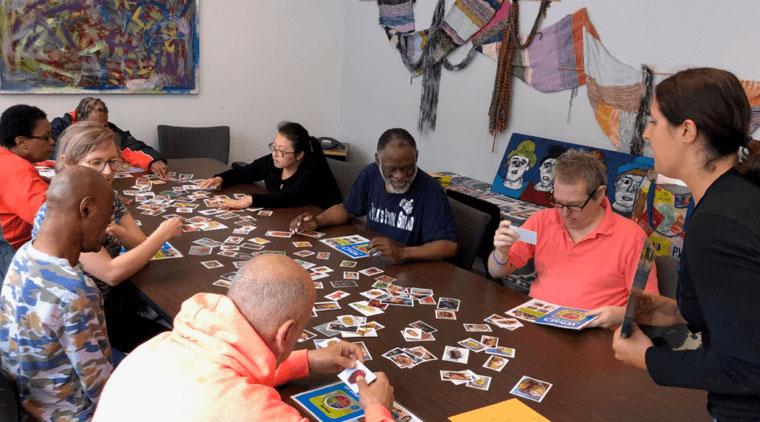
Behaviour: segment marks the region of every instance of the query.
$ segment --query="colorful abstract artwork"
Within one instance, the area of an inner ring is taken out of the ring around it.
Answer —
[[[624,216],[630,216],[640,187],[653,163],[653,158],[600,149],[517,133],[513,133],[492,185],[492,191],[513,198],[519,199],[543,206],[548,206],[553,187],[554,175],[553,166],[559,156],[568,149],[579,149],[595,153],[606,165],[608,183],[607,194],[613,210]]]
[[[0,43],[2,54],[0,65],[0,93],[85,93],[94,91],[120,93],[193,94],[198,92],[199,43],[198,38],[197,0],[171,0],[157,1],[135,0],[59,0],[37,1],[3,0],[0,4]]]

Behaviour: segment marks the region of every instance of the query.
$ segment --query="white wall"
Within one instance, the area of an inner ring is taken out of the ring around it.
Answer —
[[[545,23],[551,24],[585,6],[603,42],[615,57],[636,68],[644,62],[658,72],[669,72],[692,66],[711,66],[725,68],[734,72],[742,79],[760,80],[760,62],[757,58],[757,47],[760,43],[760,33],[754,29],[756,18],[760,13],[760,2],[753,0],[714,1],[710,0],[563,0],[551,4]],[[584,88],[580,89],[573,105],[571,123],[566,123],[570,93],[543,94],[516,80],[513,86],[512,113],[507,135],[499,136],[495,153],[491,153],[491,138],[488,132],[488,110],[496,67],[496,63],[481,55],[461,73],[443,72],[440,90],[437,130],[430,135],[418,138],[421,166],[427,170],[450,170],[491,182],[512,131],[611,149],[612,145],[597,126]],[[379,133],[390,127],[401,126],[416,134],[421,78],[409,83],[409,75],[377,22],[378,16],[376,2],[349,1],[344,43],[342,86],[340,102],[340,138],[353,143],[353,159],[371,161]],[[522,34],[528,33],[538,7],[538,1],[520,1]],[[415,10],[418,29],[429,27],[435,1],[418,1]]]
[[[334,134],[337,130],[344,21],[346,6],[342,0],[322,0],[318,2],[293,0],[208,0],[199,2],[200,44],[200,95],[101,95],[109,107],[111,120],[145,142],[155,146],[157,124],[198,126],[222,124],[231,126],[231,160],[250,160],[266,152],[266,146],[274,136],[277,122],[288,119],[301,122],[315,134]],[[26,103],[40,106],[52,118],[74,109],[82,95],[0,95],[0,111],[15,103]]]
[[[200,94],[195,96],[147,95],[102,95],[111,110],[112,121],[155,146],[156,124],[197,125],[228,124],[232,130],[231,160],[249,160],[263,153],[274,134],[276,122],[287,119],[300,121],[315,135],[335,136],[352,144],[351,161],[371,161],[379,133],[390,127],[404,127],[416,134],[421,79],[411,79],[379,25],[376,1],[347,0],[208,0],[200,2]],[[754,18],[760,14],[760,2],[753,0],[714,1],[710,0],[562,0],[551,5],[546,21],[548,25],[582,7],[588,7],[589,16],[612,55],[637,68],[644,61],[658,71],[667,72],[694,65],[708,65],[732,69],[740,78],[760,80],[760,63],[756,58],[760,35],[754,28]],[[428,170],[452,170],[488,181],[492,179],[512,130],[606,148],[613,148],[595,123],[584,87],[575,99],[570,123],[566,123],[569,93],[542,94],[517,80],[514,85],[511,124],[507,134],[499,137],[496,152],[492,154],[487,115],[496,67],[495,63],[481,54],[464,72],[442,74],[437,130],[429,136],[419,137],[421,166]],[[0,109],[21,102],[39,105],[53,118],[74,108],[81,95],[0,95]],[[416,9],[418,28],[428,27],[435,0],[417,1]],[[528,31],[539,2],[522,0],[520,21],[524,33]]]

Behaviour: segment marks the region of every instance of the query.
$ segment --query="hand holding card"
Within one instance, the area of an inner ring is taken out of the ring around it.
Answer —
[[[350,343],[343,341],[332,343],[329,347],[315,350],[308,350],[307,355],[310,372],[332,374],[347,368],[355,368],[354,363],[360,363],[363,359],[363,351],[361,347],[356,344]]]
[[[356,393],[359,394],[359,389],[357,384],[357,380],[360,376],[364,379],[367,384],[371,384],[377,377],[362,363],[357,361],[354,368],[346,368],[337,376],[347,385]]]

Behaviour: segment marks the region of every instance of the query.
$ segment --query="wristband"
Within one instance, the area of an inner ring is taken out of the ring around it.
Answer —
[[[508,259],[507,259],[503,262],[498,261],[498,260],[496,257],[496,248],[491,254],[491,255],[495,263],[501,266],[504,266],[508,261]]]

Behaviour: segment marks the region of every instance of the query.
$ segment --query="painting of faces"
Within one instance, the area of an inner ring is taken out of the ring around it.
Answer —
[[[558,157],[569,149],[579,149],[591,151],[603,161],[607,169],[607,195],[613,210],[625,216],[630,216],[635,201],[647,173],[653,166],[652,158],[611,151],[596,149],[559,141],[514,133],[511,138],[492,185],[492,191],[506,196],[544,206],[548,206],[553,188],[554,176],[554,165]]]

